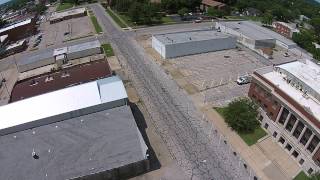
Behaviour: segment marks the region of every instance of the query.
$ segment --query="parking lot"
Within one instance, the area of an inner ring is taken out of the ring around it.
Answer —
[[[270,61],[265,59],[246,48],[240,47],[233,49],[207,53],[185,56],[172,59],[162,59],[156,51],[152,49],[150,36],[145,35],[137,38],[138,42],[144,47],[147,53],[152,56],[154,60],[158,62],[163,67],[165,71],[173,77],[179,85],[181,87],[187,91],[191,96],[195,97],[201,101],[216,107],[224,106],[236,98],[247,96],[250,84],[237,85],[236,80],[241,76],[252,74],[255,69],[263,67],[267,65],[271,65]]]
[[[247,51],[236,49],[232,49],[230,50],[220,51],[189,56],[181,57],[169,60],[175,68],[179,70],[187,82],[195,87],[202,95],[206,103],[210,103],[214,106],[224,106],[235,98],[245,96],[247,95],[249,84],[239,85],[235,82],[240,76],[251,74],[256,69],[264,66],[261,62],[247,52]]]
[[[75,18],[59,22],[51,25],[49,21],[43,22],[40,26],[39,30],[40,28],[39,34],[33,36],[30,40],[29,46],[32,48],[43,49],[49,47],[53,45],[57,45],[61,44],[66,41],[72,40],[93,35],[95,31],[94,31],[91,20],[88,16],[84,16],[84,17]],[[37,37],[42,34],[41,42],[37,45],[34,44],[37,44]]]

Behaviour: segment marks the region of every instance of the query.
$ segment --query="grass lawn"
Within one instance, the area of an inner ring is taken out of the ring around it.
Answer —
[[[57,6],[56,11],[60,11],[68,9],[73,7],[75,5],[72,3],[59,3],[58,8]]]
[[[257,129],[255,129],[253,133],[246,134],[237,132],[238,134],[248,146],[250,146],[256,143],[258,140],[268,134],[259,126]],[[223,118],[223,116],[225,108],[218,107],[214,109],[217,111]]]
[[[168,24],[175,23],[171,17],[165,16],[161,18],[162,23],[164,24]]]
[[[122,28],[126,28],[127,27],[114,13],[108,8],[107,7],[106,11],[117,24]]]
[[[110,44],[103,44],[102,47],[107,57],[114,56],[114,53],[112,48]]]
[[[250,146],[256,143],[258,140],[268,134],[260,127],[256,128],[258,129],[255,129],[253,133],[246,134],[240,133],[238,133],[241,138],[246,142],[246,144]]]
[[[98,22],[96,17],[92,15],[90,17],[96,31],[96,33],[98,33],[102,32],[102,29]]]
[[[310,178],[303,172],[305,171],[301,171],[293,180],[310,180]]]

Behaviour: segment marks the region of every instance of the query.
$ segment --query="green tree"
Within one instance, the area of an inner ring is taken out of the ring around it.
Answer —
[[[273,16],[269,13],[265,13],[263,16],[262,21],[263,24],[267,25],[271,25],[273,20]]]
[[[259,125],[259,123],[257,119],[258,113],[258,107],[254,102],[247,98],[240,98],[235,100],[230,103],[229,104],[224,111],[223,114],[227,123],[230,127],[238,132],[243,133],[250,133],[254,131]]]
[[[182,19],[188,12],[188,9],[187,8],[183,8],[179,10],[178,13]]]
[[[4,27],[7,23],[8,25],[8,22],[7,21],[2,19],[1,17],[0,20],[0,28]]]
[[[132,21],[133,22],[139,23],[141,19],[141,4],[137,2],[133,2],[128,11],[128,14]]]
[[[310,24],[311,22],[312,27],[313,26],[317,36],[320,38],[320,17],[316,17],[316,18],[311,19]]]
[[[213,17],[221,17],[225,15],[225,12],[221,10],[210,7],[209,7],[207,11],[207,15]]]
[[[39,14],[43,14],[47,9],[47,7],[43,4],[38,4],[34,7],[34,11],[38,13]]]
[[[320,180],[320,173],[318,172],[317,172],[313,174],[308,178],[311,180]]]

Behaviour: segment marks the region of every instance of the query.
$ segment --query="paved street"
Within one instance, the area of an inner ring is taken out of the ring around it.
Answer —
[[[157,131],[167,146],[172,157],[186,173],[190,179],[209,179],[226,180],[233,179],[242,180],[253,179],[252,170],[240,161],[238,156],[234,154],[230,147],[228,142],[223,140],[222,136],[216,132],[214,127],[209,122],[205,121],[201,114],[196,109],[184,91],[180,89],[174,81],[167,76],[163,70],[153,61],[149,57],[134,39],[133,34],[124,32],[115,26],[114,22],[107,16],[104,9],[100,5],[94,4],[92,8],[98,20],[103,27],[121,63],[128,71],[130,77],[138,91],[139,95],[147,107]]]

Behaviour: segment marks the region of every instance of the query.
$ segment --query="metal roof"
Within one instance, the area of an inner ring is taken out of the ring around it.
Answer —
[[[48,50],[42,52],[37,54],[27,55],[25,56],[27,57],[21,57],[17,62],[18,65],[25,65],[35,63],[39,61],[41,61],[45,59],[52,58],[53,58],[53,50],[48,49]]]
[[[18,23],[14,24],[4,28],[0,29],[0,33],[3,33],[4,32],[18,27],[21,26],[31,23],[31,19],[27,19],[27,20],[22,21]]]
[[[68,47],[68,53],[71,53],[78,52],[90,49],[100,48],[101,46],[100,41],[98,40],[94,40],[96,41],[92,41],[78,44],[71,46]]]
[[[230,37],[230,36],[223,33],[211,30],[201,30],[197,31],[190,31],[174,33],[160,34],[154,35],[154,37],[164,44],[174,44],[190,42],[201,41],[215,39],[227,38]]]
[[[1,156],[0,167],[1,168],[0,179],[20,180],[23,179],[41,180],[72,179],[76,177],[80,177],[120,167],[146,159],[146,155],[147,147],[138,129],[129,106],[123,106],[70,119],[63,121],[38,127],[33,129],[23,131],[3,136],[0,136],[0,152]],[[39,157],[39,159],[33,159],[32,154],[33,150]]]
[[[297,45],[294,42],[271,30],[268,29],[260,26],[252,22],[248,21],[231,21],[227,22],[218,22],[222,25],[232,29],[235,31],[240,32],[244,35],[254,40],[274,39],[275,39],[284,43],[289,46],[293,45]]]
[[[124,86],[119,86],[122,82],[120,78],[116,76],[109,78],[116,82],[114,86],[112,85],[108,85],[108,82],[102,84],[109,88],[109,92],[104,90],[100,90],[101,83],[99,81],[95,81],[78,85],[63,89],[40,95],[29,98],[12,103],[4,106],[0,106],[0,115],[1,119],[0,124],[0,131],[5,129],[10,128],[32,122],[59,115],[102,104],[106,103],[109,100],[115,100],[115,98],[103,98],[105,93],[116,92],[114,95],[116,97],[122,98],[127,98],[127,95]]]

